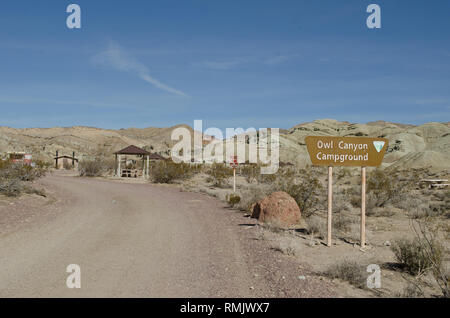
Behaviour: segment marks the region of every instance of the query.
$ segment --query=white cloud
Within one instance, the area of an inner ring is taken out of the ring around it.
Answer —
[[[94,56],[92,60],[95,64],[108,66],[120,71],[128,72],[134,74],[143,80],[151,84],[160,89],[170,93],[179,95],[184,96],[189,96],[181,91],[171,87],[161,82],[150,75],[147,67],[143,64],[138,61],[131,56],[127,54],[128,53],[117,44],[112,42],[111,42],[108,49]]]
[[[224,60],[216,61],[206,61],[202,62],[194,63],[194,65],[203,67],[215,70],[227,70],[237,66],[243,63],[249,62],[248,61],[248,60],[241,58],[237,58],[233,59]]]
[[[215,61],[205,61],[201,62],[193,63],[193,65],[215,70],[228,70],[242,65],[251,63],[269,65],[269,66],[273,65],[277,65],[283,63],[300,56],[300,54],[287,54],[285,55],[278,55],[265,58],[251,57],[240,57]]]

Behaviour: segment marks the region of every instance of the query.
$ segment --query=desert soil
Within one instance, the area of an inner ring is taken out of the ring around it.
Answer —
[[[47,198],[26,195],[18,199],[0,199],[0,297],[330,297],[337,296],[334,284],[326,279],[316,276],[304,265],[296,259],[280,253],[274,253],[267,241],[258,239],[259,232],[254,220],[244,217],[242,213],[227,208],[217,199],[198,193],[183,192],[177,187],[77,177],[66,173],[54,173],[38,181],[36,186],[46,188]],[[69,289],[66,285],[66,267],[70,264],[78,264],[81,268],[81,289]]]

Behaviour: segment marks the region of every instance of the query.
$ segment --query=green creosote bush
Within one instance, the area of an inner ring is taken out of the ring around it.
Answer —
[[[24,185],[24,182],[31,182],[39,178],[44,176],[47,172],[50,165],[40,161],[35,162],[35,166],[33,168],[32,166],[20,163],[14,163],[7,161],[0,160],[0,193],[4,195],[13,197],[18,196],[24,192],[29,193],[33,193],[32,188]]]
[[[160,161],[153,163],[150,167],[150,176],[153,182],[158,183],[173,183],[174,181],[183,180],[188,178],[194,174],[196,167],[191,165],[187,163],[176,163],[172,161],[166,160],[164,161]]]
[[[391,249],[394,253],[396,260],[402,265],[404,270],[412,275],[420,275],[431,269],[434,264],[441,267],[443,254],[443,247],[436,241],[432,241],[429,246],[426,246],[424,242],[419,238],[411,239],[400,239],[393,242]]]
[[[233,207],[240,203],[241,199],[241,197],[239,195],[235,194],[230,194],[226,196],[227,203],[232,207]]]
[[[105,166],[103,161],[101,160],[95,159],[97,160],[83,160],[79,162],[78,167],[79,175],[82,176],[91,177],[95,177],[102,176],[105,171]]]
[[[321,193],[322,187],[315,169],[310,168],[308,169],[301,169],[297,170],[292,168],[288,168],[277,175],[277,179],[274,186],[276,191],[284,191],[294,198],[298,205],[303,216],[308,217],[315,213],[319,208],[319,198]]]

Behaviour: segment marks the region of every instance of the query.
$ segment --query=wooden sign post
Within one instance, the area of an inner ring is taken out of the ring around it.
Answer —
[[[366,167],[361,167],[361,215],[360,236],[360,241],[361,247],[365,247],[365,221],[366,213],[365,215],[366,203]]]
[[[331,246],[332,244],[332,239],[331,235],[332,227],[332,172],[332,166],[328,166],[328,203],[327,224],[327,246]]]
[[[384,138],[354,137],[315,136],[307,136],[305,140],[311,161],[315,165],[323,165],[328,166],[328,202],[327,225],[327,246],[332,246],[332,198],[333,194],[332,185],[332,180],[333,166],[361,166],[361,222],[360,243],[363,248],[366,243],[365,235],[366,183],[366,166],[380,166],[388,145],[388,140]]]
[[[236,168],[238,165],[238,161],[237,156],[232,156],[231,159],[232,159],[230,164],[233,169],[233,191],[235,194],[236,188]]]

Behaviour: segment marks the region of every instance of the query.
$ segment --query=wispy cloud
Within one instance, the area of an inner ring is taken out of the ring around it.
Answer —
[[[239,57],[214,61],[205,61],[201,62],[193,63],[194,66],[198,66],[214,70],[228,70],[246,64],[254,63],[255,64],[262,64],[271,66],[281,64],[290,60],[296,58],[300,56],[300,54],[286,54],[282,55],[278,55],[267,57]]]
[[[241,64],[249,62],[249,60],[248,59],[240,58],[235,58],[233,59],[228,59],[216,61],[206,61],[202,62],[194,63],[195,66],[198,66],[207,68],[215,70],[227,70],[236,67]]]
[[[189,96],[181,91],[171,87],[161,82],[155,78],[151,76],[148,69],[145,65],[138,61],[130,55],[122,48],[117,44],[117,43],[111,42],[106,50],[96,55],[92,59],[93,64],[108,66],[114,69],[134,74],[143,80],[147,82],[160,89],[170,93],[182,96]]]

